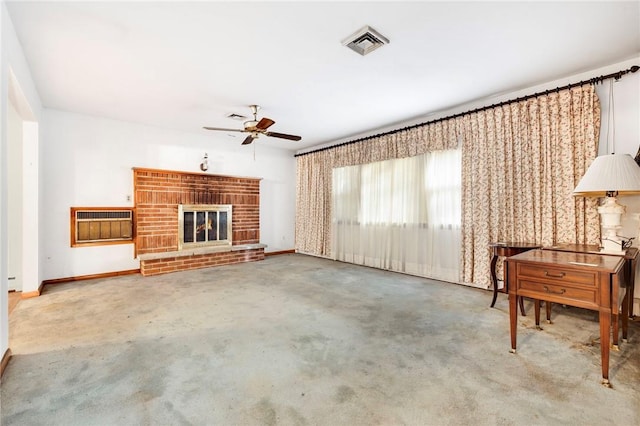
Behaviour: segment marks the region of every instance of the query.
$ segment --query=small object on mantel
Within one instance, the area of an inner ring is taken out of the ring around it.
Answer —
[[[200,165],[200,168],[203,172],[208,170],[209,166],[208,165],[208,154],[205,152],[203,159]]]

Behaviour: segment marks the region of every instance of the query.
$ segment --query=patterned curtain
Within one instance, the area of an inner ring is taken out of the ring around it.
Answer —
[[[465,283],[484,288],[490,284],[488,243],[500,241],[524,241],[547,245],[563,243],[594,244],[599,240],[600,232],[595,198],[574,198],[571,193],[596,155],[600,123],[600,104],[593,85],[588,84],[463,116],[459,124],[463,135],[462,230],[461,279]]]
[[[453,120],[445,120],[368,139],[359,143],[353,143],[297,157],[296,194],[296,249],[301,252],[321,256],[331,256],[332,176],[332,168],[364,164],[391,159],[404,158],[439,150],[455,149],[459,145],[457,133],[457,123]]]
[[[599,238],[599,222],[595,199],[572,197],[572,191],[596,155],[600,123],[600,104],[593,85],[588,84],[570,89],[557,91],[529,99],[444,120],[297,157],[296,249],[301,252],[322,256],[331,256],[331,193],[333,168],[418,155],[438,150],[455,149],[462,140],[462,214],[461,283],[486,288],[490,283],[489,264],[490,258],[489,243],[496,241],[526,241],[549,245],[557,243],[596,243]]]
[[[295,237],[296,250],[304,253],[327,257],[330,253],[331,242],[330,238],[331,228],[331,192],[332,184],[331,180],[332,170],[332,153],[329,149],[297,158],[296,195]]]

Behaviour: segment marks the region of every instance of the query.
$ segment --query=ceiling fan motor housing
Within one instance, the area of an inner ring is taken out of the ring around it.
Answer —
[[[258,121],[254,120],[244,121],[244,126],[245,130],[254,130],[256,127],[258,123]]]

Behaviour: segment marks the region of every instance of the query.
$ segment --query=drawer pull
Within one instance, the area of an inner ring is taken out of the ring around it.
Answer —
[[[561,291],[553,291],[546,286],[543,286],[544,290],[548,293],[555,294],[560,294],[558,295],[564,294],[566,290],[564,289],[559,290]]]
[[[562,272],[558,275],[551,274],[547,271],[545,271],[545,276],[553,278],[562,278],[566,275],[564,274],[566,273]]]

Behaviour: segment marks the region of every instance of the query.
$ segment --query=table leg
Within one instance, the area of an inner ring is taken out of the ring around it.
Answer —
[[[613,350],[618,351],[619,351],[619,317],[616,313],[612,312],[611,318],[612,324],[612,346]]]
[[[622,305],[622,315],[628,317],[628,308],[627,289],[619,286],[619,279],[617,284],[613,285],[611,299],[611,309],[612,313],[611,317],[612,323],[612,332],[613,336],[612,341],[612,346],[614,350],[619,351],[619,322],[620,308]],[[626,283],[628,284],[629,277],[625,270]],[[620,296],[620,292],[622,292],[622,299]],[[623,336],[623,340],[627,338]]]
[[[534,312],[536,329],[541,330],[540,323],[540,300],[536,299],[534,301]]]
[[[516,353],[517,329],[517,316],[518,312],[517,303],[517,297],[513,292],[508,296],[509,300],[510,326],[511,349],[510,352],[512,353]]]
[[[610,341],[611,325],[611,311],[607,309],[600,309],[599,314],[600,334],[602,373],[602,384],[610,387],[609,376],[608,378],[609,370]]]
[[[547,323],[551,324],[552,323],[551,318],[551,302],[545,301],[546,315],[546,317]]]
[[[495,268],[497,261],[498,257],[494,252],[494,254],[491,260],[490,268],[490,272],[493,285],[493,296],[492,301],[490,307],[494,307],[495,304],[497,299],[498,289],[497,282],[497,278],[495,270]]]
[[[629,316],[629,311],[630,307],[628,301],[630,297],[630,293],[627,289],[622,305],[622,334],[623,342],[626,342],[628,338],[628,325],[630,314]]]
[[[519,296],[518,299],[519,299],[519,303],[520,311],[522,315],[522,316],[526,316],[526,315],[524,307],[524,298],[521,296]]]
[[[614,288],[612,298],[612,312],[611,316],[612,326],[612,347],[615,351],[619,351],[619,314],[620,312],[618,304],[619,300],[618,293],[619,290],[624,291],[624,289],[620,289]],[[625,297],[622,302],[623,305],[627,301]]]
[[[628,285],[627,290],[630,294],[628,298],[628,317],[633,318],[634,316],[634,304],[633,306],[634,298],[635,276],[637,262],[635,258],[627,261],[628,269],[627,273],[628,275]]]

